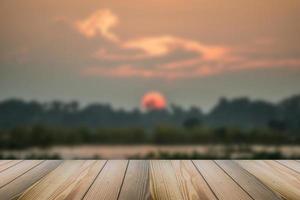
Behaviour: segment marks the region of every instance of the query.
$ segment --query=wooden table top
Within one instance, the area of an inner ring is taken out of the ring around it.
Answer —
[[[106,200],[123,199],[129,200],[142,199],[172,199],[176,200],[185,199],[244,200],[253,200],[300,199],[300,161],[292,160],[285,160],[275,161],[267,160],[253,161],[237,160],[233,161],[223,160],[122,160],[0,160],[0,199],[25,199],[32,200],[36,199],[40,200],[47,199],[102,199]]]

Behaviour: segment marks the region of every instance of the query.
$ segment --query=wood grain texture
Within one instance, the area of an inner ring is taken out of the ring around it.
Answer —
[[[92,183],[97,175],[104,165],[106,161],[94,161],[91,160],[87,161],[65,161],[58,167],[46,176],[39,182],[32,187],[27,190],[19,199],[28,199],[32,200],[37,199],[41,200],[46,199],[81,199]]]
[[[299,173],[300,173],[300,162],[299,162],[292,160],[278,160],[276,161],[291,169]]]
[[[293,200],[300,200],[300,175],[296,172],[285,167],[274,161],[235,161],[238,163],[245,169],[258,178],[266,185],[286,199]]]
[[[160,200],[179,200],[183,199],[183,197],[180,191],[180,187],[175,176],[175,172],[172,166],[171,161],[158,161],[155,160],[150,162],[150,187],[151,195],[153,199]]]
[[[180,187],[180,190],[184,199],[188,199],[190,200],[195,199],[210,200],[215,200],[217,199],[197,169],[191,161],[183,160],[181,161],[177,160],[175,161],[171,161],[173,168],[174,168],[176,177]]]
[[[14,160],[0,160],[0,167],[2,165],[10,162]]]
[[[254,199],[257,200],[277,200],[282,199],[255,177],[247,171],[239,166],[238,164],[232,161],[228,160],[220,160],[215,162],[231,177]]]
[[[84,199],[105,200],[114,200],[118,198],[118,196],[119,192],[120,192],[128,162],[129,161],[121,160],[111,160],[107,162],[105,166],[92,185],[86,194],[84,198]]]
[[[23,161],[21,160],[7,160],[5,161],[0,163],[0,172],[1,172],[19,163]]]
[[[151,161],[151,171],[150,169],[151,178],[150,182],[151,192],[153,199],[182,199],[186,200],[191,199],[216,199],[216,198],[208,186],[203,178],[199,173],[191,161]]]
[[[63,161],[46,161],[30,170],[24,174],[20,176],[11,182],[0,189],[0,195],[1,199],[12,199],[16,198],[20,195],[28,188],[47,174],[58,166]]]
[[[207,161],[193,161],[195,165],[208,183],[214,192],[218,199],[223,200],[242,200],[240,199],[247,200],[251,200],[252,198],[235,182],[218,166],[216,164],[214,161],[210,161],[206,160]]]
[[[170,200],[168,199],[185,200],[233,200],[237,199],[244,200],[254,199],[257,200],[273,200],[287,199],[296,200],[300,199],[300,177],[299,168],[300,162],[296,160],[260,161],[238,161],[219,160],[215,161],[167,160],[154,160],[150,161],[142,160],[133,160],[129,161],[125,160],[68,160],[64,161],[52,160],[45,161],[41,160],[0,160],[0,200],[9,199],[42,200],[62,199],[109,200],[138,200],[147,199]]]
[[[4,187],[4,186],[12,181],[23,174],[30,170],[34,167],[43,162],[44,161],[32,160],[27,160],[17,163],[17,164],[12,166],[5,170],[0,173],[0,188]]]
[[[119,198],[117,199],[122,200],[147,200],[151,199],[149,187],[149,161],[143,160],[130,160],[129,163],[127,171],[120,194]]]

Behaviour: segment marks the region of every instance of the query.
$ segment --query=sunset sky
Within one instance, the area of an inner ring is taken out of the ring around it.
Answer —
[[[300,1],[296,0],[173,0],[153,0],[149,1],[131,0],[93,0],[89,1],[79,0],[62,0],[58,1],[48,0],[1,0],[0,8],[0,100],[15,97],[33,100],[48,101],[56,99],[67,101],[76,99],[83,104],[93,102],[108,102],[117,108],[121,107],[128,109],[139,106],[141,97],[148,91],[159,91],[171,102],[185,106],[196,105],[206,110],[212,107],[222,95],[228,97],[248,96],[253,99],[265,99],[275,102],[289,95],[300,93]]]

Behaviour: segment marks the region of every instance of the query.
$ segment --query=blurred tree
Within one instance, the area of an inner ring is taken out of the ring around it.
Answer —
[[[183,123],[183,126],[188,129],[192,129],[196,127],[199,127],[201,125],[201,121],[197,118],[190,118],[186,119]]]

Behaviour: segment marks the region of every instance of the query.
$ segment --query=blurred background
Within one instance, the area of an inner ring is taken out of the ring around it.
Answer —
[[[89,159],[93,158],[114,159],[122,158],[149,159],[300,159],[300,22],[300,1],[288,0],[230,0],[221,2],[217,0],[154,0],[141,3],[137,0],[118,1],[84,0],[39,1],[35,0],[2,0],[0,7],[0,159]]]

